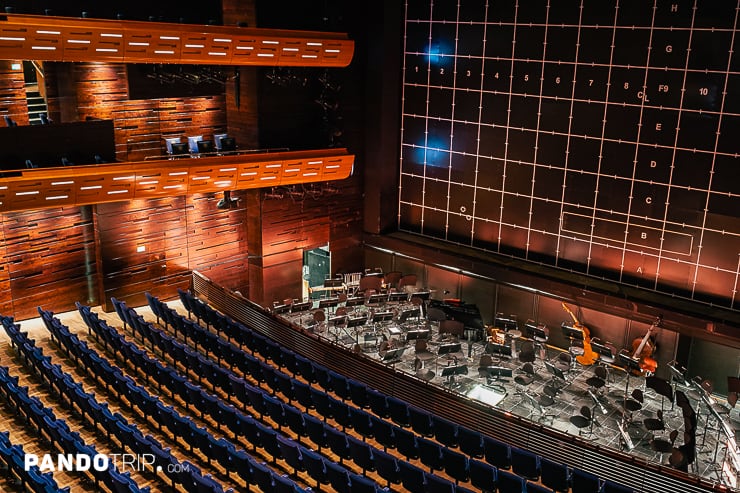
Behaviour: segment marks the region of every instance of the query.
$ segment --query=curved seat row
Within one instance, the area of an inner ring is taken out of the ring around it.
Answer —
[[[261,420],[269,409],[278,409],[271,404],[279,402],[261,389],[253,386],[229,370],[216,365],[208,359],[200,359],[202,365],[204,360],[211,364],[210,371],[205,372],[204,378],[216,387],[220,384],[225,376],[229,383],[222,387],[243,404],[245,412],[249,406],[257,411]],[[257,425],[258,430],[249,432],[245,437],[255,446],[261,446],[274,458],[284,458],[276,439],[282,436],[269,427],[262,425]],[[125,313],[129,323],[147,339],[152,340],[164,341],[170,337],[138,316],[134,310],[125,306],[125,303],[115,300],[121,313]],[[203,412],[208,412],[215,418],[224,422],[227,426],[235,421],[242,422],[251,418],[240,413],[230,412],[228,417],[224,411],[219,414],[213,414],[199,389],[188,389],[187,399]],[[340,485],[343,477],[347,480],[347,484],[352,485],[352,491],[366,492],[376,492],[380,488],[374,481],[338,466],[347,473],[333,478]],[[191,350],[185,346],[183,353],[176,350],[171,354],[174,360],[184,364],[190,360],[184,354]],[[336,431],[330,425],[319,422],[322,427],[326,427],[329,433]],[[257,361],[253,356],[243,354],[250,360]],[[169,341],[176,346],[181,345],[177,340]],[[111,340],[116,336],[108,336]],[[109,327],[106,330],[116,330]],[[301,413],[296,408],[295,413]],[[300,449],[306,449],[301,444]],[[182,359],[178,361],[178,354]],[[159,333],[153,336],[152,332]],[[272,367],[266,366],[266,370]]]
[[[33,465],[27,469],[25,465],[25,453],[22,444],[11,444],[8,431],[0,433],[0,458],[4,462],[6,467],[17,479],[24,488],[35,493],[66,493],[70,491],[69,487],[64,488],[60,488],[55,481],[51,472],[42,473],[37,465]],[[7,377],[7,368],[3,368],[5,375],[0,378]]]
[[[194,464],[179,461],[151,435],[144,435],[137,427],[136,423],[132,423],[116,412],[114,422],[104,423],[104,429],[116,436],[120,444],[125,448],[140,456],[150,454],[155,458],[157,469],[163,471],[170,479],[173,484],[180,484],[188,490],[206,493],[219,493],[224,491],[221,485],[208,475],[203,475]],[[113,388],[122,390],[129,404],[151,401],[151,396],[118,368],[99,356],[65,326],[50,313],[39,308],[39,312],[46,327],[70,356],[74,354],[75,358],[84,362],[84,366],[93,377],[99,377]],[[66,397],[71,406],[76,406],[84,416],[89,414],[93,409],[92,403],[99,405],[93,394],[86,394],[80,385],[66,372],[61,379],[56,372],[50,372],[45,365],[39,366],[33,365],[32,368],[53,387],[57,387],[60,396]],[[41,348],[34,348],[34,353],[41,353]]]
[[[28,395],[28,387],[18,387],[18,378],[9,376],[7,368],[0,366],[0,388],[6,400],[16,412],[22,414],[29,425],[34,425],[38,433],[46,436],[61,452],[81,454],[93,458],[97,453],[94,446],[86,444],[77,432],[71,430],[65,421],[57,418],[52,410],[44,405],[38,397]],[[35,341],[28,338],[26,333],[21,331],[10,317],[0,316],[0,321],[11,340],[11,344],[17,348],[27,362],[33,360],[39,366],[55,374],[54,380],[61,379],[70,383],[71,377],[62,373],[60,367],[52,365],[49,357],[44,356],[35,346]],[[128,473],[119,473],[111,462],[106,470],[100,471],[94,468],[90,470],[96,484],[102,483],[113,493],[125,492],[132,493],[140,492],[148,493],[149,487],[139,488]],[[84,409],[95,418],[95,410],[101,411],[101,417],[110,417],[113,422],[121,416],[109,414],[106,407],[98,405],[90,398],[87,404],[78,402],[79,409]],[[79,387],[71,387],[78,391]]]
[[[188,291],[178,290],[180,299],[186,309],[204,323],[233,340],[246,345],[252,352],[272,361],[279,368],[283,367],[311,383],[316,383],[328,392],[332,392],[343,400],[349,399],[360,408],[369,408],[377,416],[390,419],[392,423],[402,428],[410,427],[422,437],[415,440],[423,448],[432,451],[427,463],[434,463],[437,450],[425,437],[432,437],[446,447],[457,448],[472,460],[480,458],[501,470],[511,470],[524,479],[534,481],[538,480],[553,490],[562,491],[609,493],[630,493],[632,489],[581,470],[548,459],[459,425],[427,411],[413,406],[394,396],[386,395],[359,382],[311,361],[220,313],[199,300]],[[155,315],[169,325],[177,326],[177,318],[186,318],[154,297],[148,296],[149,304]],[[322,403],[327,399],[300,399],[305,392],[301,381],[293,379],[294,397],[302,404],[317,401],[322,409],[333,417],[334,413]],[[281,372],[274,370],[276,389],[288,396],[285,391],[288,387]],[[409,448],[402,446],[410,454],[406,457],[415,458],[415,448],[412,443]],[[194,335],[195,339],[206,341],[206,336]],[[263,375],[261,380],[269,384],[271,379]],[[339,422],[346,413],[339,411]],[[341,423],[350,427],[351,419]],[[354,423],[364,423],[365,419],[361,418]],[[203,344],[203,348],[208,349],[209,344]],[[394,433],[398,429],[390,425]],[[388,429],[381,425],[377,429]],[[261,374],[265,373],[263,364]]]

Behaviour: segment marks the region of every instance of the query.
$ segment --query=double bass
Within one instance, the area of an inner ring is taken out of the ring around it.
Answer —
[[[574,314],[566,304],[562,302],[562,306],[566,312],[570,315],[574,323],[574,327],[580,329],[583,334],[583,347],[584,351],[583,354],[576,357],[576,361],[582,365],[586,366],[594,364],[599,359],[599,354],[594,351],[593,350],[590,343],[590,331],[586,326],[582,325]]]
[[[632,342],[632,358],[639,361],[640,373],[646,373],[653,374],[657,368],[658,364],[653,357],[657,349],[655,342],[652,336],[653,331],[662,323],[662,316],[658,316],[646,333],[642,338],[635,338]]]

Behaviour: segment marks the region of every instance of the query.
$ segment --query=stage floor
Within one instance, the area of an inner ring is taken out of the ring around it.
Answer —
[[[343,346],[357,354],[447,389],[568,434],[579,435],[597,445],[624,451],[648,463],[668,465],[672,449],[684,445],[686,428],[682,409],[650,388],[645,377],[632,375],[619,366],[604,364],[609,375],[602,387],[598,380],[591,380],[599,364],[584,366],[577,362],[561,366],[560,357],[568,350],[537,343],[531,374],[527,374],[517,352],[528,340],[522,337],[514,339],[507,336],[505,344],[513,348],[512,355],[490,354],[494,370],[479,370],[481,357],[486,355],[487,341],[441,338],[437,322],[410,319],[400,324],[395,319],[349,327],[334,324],[331,307],[326,314],[327,321],[316,323],[313,314],[319,303],[315,302],[311,309],[297,313],[283,313],[278,315],[291,325]],[[715,414],[709,412],[696,387],[669,383],[674,391],[683,391],[696,414],[696,460],[688,466],[688,472],[736,488],[738,483],[737,472],[722,467],[729,462],[733,447],[737,451],[736,441],[728,443],[723,427],[733,438],[740,426],[738,408],[721,415],[722,420],[719,425]],[[401,314],[406,307],[402,304],[391,307],[354,306],[349,318],[370,319],[370,313],[390,310]],[[429,329],[426,351],[416,351],[417,340],[407,340],[407,334]],[[643,401],[640,406],[633,402],[626,405],[631,411],[624,411],[626,402],[634,401],[632,393],[637,388],[643,393]],[[661,413],[665,429],[652,431],[648,427]],[[730,408],[725,399],[712,394],[716,409]],[[593,415],[592,421],[584,420],[584,413]],[[675,440],[670,447],[671,432],[675,430]],[[563,373],[552,370],[553,366],[561,368]],[[387,351],[397,350],[397,357]]]

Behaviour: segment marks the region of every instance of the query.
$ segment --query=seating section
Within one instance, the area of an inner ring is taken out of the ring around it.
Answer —
[[[598,489],[606,483],[596,476],[569,468],[411,405],[396,396],[387,395],[314,362],[217,312],[185,290],[179,293],[187,317],[146,293],[158,325],[148,321],[123,302],[112,298],[114,309],[124,325],[120,332],[85,305],[76,305],[88,329],[88,342],[94,340],[122,366],[101,356],[51,314],[39,308],[42,320],[64,354],[116,400],[198,455],[248,484],[256,484],[263,491],[305,491],[306,477],[313,490],[329,485],[336,491],[381,492],[401,486],[408,491],[463,493],[469,491],[567,491],[594,482]],[[180,464],[169,449],[117,413],[109,413],[106,403],[83,391],[81,385],[56,365],[6,317],[1,321],[25,363],[86,418],[91,425],[115,438],[127,452],[154,454],[158,464],[173,464],[162,469],[163,480],[191,491],[224,491],[219,481],[192,464]],[[94,479],[102,482],[112,491],[141,491],[131,479],[112,468]],[[10,468],[13,446],[5,446],[0,435],[0,455]],[[29,481],[52,482],[52,476],[23,471]],[[197,423],[206,418],[227,435],[217,435]],[[147,385],[168,398],[167,403],[134,380],[143,377]],[[184,403],[193,418],[167,404],[170,400]],[[0,387],[9,402],[23,402],[11,397],[3,380]],[[64,440],[57,430],[47,430],[47,434]],[[55,491],[55,485],[37,491]],[[57,447],[68,450],[64,442]]]

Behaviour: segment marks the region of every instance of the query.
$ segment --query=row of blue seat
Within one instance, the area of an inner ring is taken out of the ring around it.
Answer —
[[[7,368],[0,366],[0,389],[8,403],[25,417],[27,423],[35,425],[37,433],[45,435],[61,452],[80,454],[93,458],[97,453],[94,446],[86,444],[77,432],[72,431],[64,420],[57,418],[51,408],[46,407],[38,397],[28,395],[28,387],[18,387],[18,378],[9,376]],[[43,356],[39,348],[35,348],[35,341],[28,338],[26,333],[20,331],[20,327],[10,317],[0,316],[0,321],[11,340],[11,344],[18,349],[27,361],[33,360],[37,365],[56,375],[54,379],[60,378],[68,382],[72,380],[70,376],[62,373],[60,367],[51,364],[49,357]],[[89,471],[96,484],[103,483],[112,493],[149,493],[149,487],[139,488],[128,474],[118,472],[111,461],[108,468],[102,472],[92,467]],[[76,386],[74,392],[82,393],[80,386]],[[87,406],[78,404],[78,406],[88,412]]]
[[[230,384],[225,390],[231,390],[231,394],[245,406],[250,406],[258,412],[261,418],[271,409],[277,409],[274,404],[280,404],[280,402],[258,388],[251,385],[242,378],[223,368],[218,367],[229,379]],[[275,439],[280,436],[269,428],[261,427],[256,437],[252,432],[247,438],[254,444],[262,446],[272,456],[276,458],[282,458],[281,451]],[[120,313],[126,313],[129,323],[138,325],[141,333],[148,339],[152,339],[148,331],[160,331],[149,324],[142,324],[139,317],[134,314],[136,310],[126,307],[124,303],[115,300],[119,307]],[[348,482],[353,485],[353,491],[363,491],[374,492],[380,488],[374,482],[354,473],[347,471]],[[197,395],[188,396],[198,407],[200,400]],[[159,339],[170,337],[166,334],[159,334]],[[302,414],[297,409],[293,409],[297,415]],[[244,355],[256,361],[252,356]],[[209,374],[214,375],[217,371]],[[328,424],[324,426],[331,428]],[[317,420],[323,426],[325,425]]]
[[[195,465],[187,463],[181,463],[151,435],[144,436],[134,423],[130,422],[117,412],[114,416],[115,421],[106,423],[104,429],[116,436],[121,446],[140,456],[145,453],[154,455],[158,467],[169,477],[173,484],[182,484],[185,488],[204,493],[218,493],[223,492],[222,486],[208,475],[203,475]],[[95,378],[100,377],[114,388],[122,389],[128,403],[157,402],[159,398],[153,398],[118,368],[102,358],[74,335],[51,313],[39,308],[39,312],[46,327],[69,355],[83,362],[86,369]],[[34,367],[38,374],[53,384],[55,379],[60,389],[60,395],[67,397],[71,405],[76,405],[84,415],[90,413],[94,406],[99,404],[93,394],[86,394],[76,382],[67,374],[61,379],[54,373],[48,372],[44,366]],[[61,388],[63,382],[69,382],[66,389]],[[35,352],[41,352],[41,348],[35,348]]]
[[[574,491],[620,493],[628,493],[634,490],[608,480],[602,480],[590,473],[549,460],[527,451],[479,433],[409,404],[393,396],[388,396],[303,357],[218,312],[195,297],[188,291],[179,290],[180,299],[184,306],[199,318],[235,340],[253,345],[252,351],[274,362],[278,368],[285,367],[295,375],[299,374],[310,383],[316,383],[327,391],[331,391],[344,400],[349,399],[360,408],[369,407],[377,416],[388,418],[401,427],[410,427],[423,437],[433,437],[446,447],[458,448],[472,459],[481,458],[500,469],[511,469],[519,475],[529,480],[540,480],[553,489],[560,491],[573,487]],[[171,324],[176,324],[177,312],[150,295],[149,304],[155,314]],[[286,391],[291,391],[285,381],[285,375],[275,369],[275,388],[290,398]],[[295,396],[303,404],[310,400],[300,398],[305,392],[302,385],[294,379]],[[433,463],[437,450],[422,439],[416,439],[425,449],[432,449],[428,462]],[[262,380],[270,385],[271,379],[265,375]],[[365,419],[359,419],[353,424],[362,423]],[[340,411],[340,421],[346,413]],[[345,418],[343,425],[349,425]],[[412,445],[409,452],[415,452]]]
[[[9,432],[5,431],[0,434],[0,458],[5,463],[7,470],[11,472],[25,489],[37,493],[67,493],[70,491],[69,487],[64,488],[60,488],[54,479],[51,472],[42,473],[37,465],[33,465],[26,470],[25,459],[25,454],[22,444],[12,444],[9,437]]]
[[[108,325],[86,306],[78,304],[78,308],[88,327],[98,336],[127,358],[133,367],[145,367],[156,364],[163,368],[158,378],[158,383],[172,390],[173,395],[192,405],[202,416],[207,414],[216,421],[218,427],[225,426],[236,437],[246,438],[252,445],[252,451],[259,445],[273,452],[277,450],[274,440],[275,432],[252,418],[243,414],[231,405],[223,402],[217,397],[209,394],[180,375],[172,368],[163,366],[156,360],[148,356],[131,342],[125,340],[116,330]],[[268,477],[259,473],[265,466],[253,467],[257,460],[242,451],[233,451],[234,446],[224,439],[216,440],[195,426],[189,418],[183,418],[170,407],[165,407],[160,401],[154,406],[146,402],[141,402],[141,411],[146,415],[155,417],[159,423],[184,438],[186,442],[191,442],[208,456],[213,458],[228,471],[234,468],[245,481],[255,480],[259,477],[278,492],[289,492],[303,491],[293,481],[275,473],[269,469]]]
[[[291,401],[295,398],[307,410],[314,407],[325,419],[332,418],[344,427],[350,427],[366,438],[373,437],[385,447],[395,448],[409,460],[418,459],[432,470],[443,470],[458,482],[467,482],[470,478],[468,457],[424,437],[419,437],[398,425],[389,423],[359,407],[352,407],[326,393],[295,379],[260,361],[261,366],[252,376],[274,390],[279,391]],[[331,427],[316,426],[312,422],[315,418],[308,414],[301,416],[295,409],[256,389],[248,389],[245,395],[239,396],[239,386],[233,386],[239,400],[248,401],[261,414],[266,414],[281,427],[287,425],[299,436],[309,436],[319,447],[328,445],[340,459],[351,458],[365,470],[375,470],[372,458],[377,452],[385,454],[348,434],[338,433]],[[539,476],[539,459],[536,455],[515,447],[511,449],[506,444],[487,437],[483,438],[479,433],[470,433],[470,449],[481,458],[487,450],[486,456],[491,461],[509,469],[514,462],[514,473],[536,480]],[[425,411],[408,405],[403,401],[377,393],[372,400],[377,403],[383,400],[383,409],[376,405],[379,416],[395,415],[408,426],[417,417],[426,419],[423,435],[432,436],[433,421]],[[156,315],[174,325],[179,315],[154,297],[148,296],[150,305]],[[439,435],[442,430],[450,430],[446,435],[456,437],[457,428],[456,424],[435,416]],[[347,381],[340,375],[330,371],[318,380],[323,387],[334,389],[328,382]],[[311,362],[298,356],[298,367],[314,369]],[[431,481],[452,483],[436,476]],[[249,361],[253,357],[243,352],[242,357]],[[476,446],[472,445],[472,436],[479,440]],[[352,393],[347,387],[345,397],[350,397]],[[371,399],[360,399],[364,405]],[[448,444],[457,445],[452,438]],[[202,349],[209,350],[207,343]],[[307,377],[312,381],[313,373]]]

